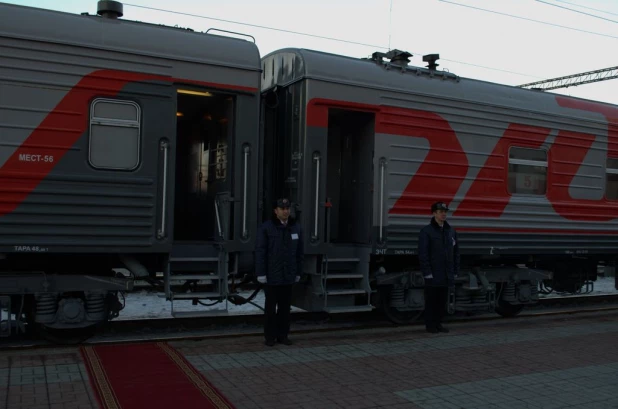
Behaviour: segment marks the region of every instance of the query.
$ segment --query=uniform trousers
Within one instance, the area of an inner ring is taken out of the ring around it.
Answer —
[[[426,286],[424,291],[425,301],[425,324],[427,328],[437,328],[441,323],[444,316],[448,297],[449,288],[446,286]]]
[[[264,286],[265,298],[265,320],[264,333],[266,340],[273,340],[277,339],[282,340],[288,337],[290,326],[290,311],[293,285],[267,285]]]

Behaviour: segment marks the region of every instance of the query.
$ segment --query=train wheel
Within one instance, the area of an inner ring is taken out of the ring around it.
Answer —
[[[62,345],[70,345],[79,344],[94,336],[97,331],[98,325],[93,325],[79,328],[63,329],[50,328],[42,324],[36,324],[36,332],[39,337],[51,343]]]
[[[497,305],[495,309],[496,313],[497,313],[503,317],[507,318],[516,316],[523,310],[524,306],[520,304],[516,305],[511,304],[507,302],[500,300]]]
[[[391,306],[391,302],[390,291],[383,291],[380,298],[380,305],[381,309],[389,320],[390,321],[396,324],[403,325],[411,324],[415,321],[423,314],[424,310],[405,311]]]
[[[41,297],[32,304],[32,327],[34,335],[53,344],[70,345],[82,343],[96,334],[98,329],[102,328],[106,321],[106,314],[105,296],[100,294],[90,295],[85,296],[85,303],[80,296],[67,296],[59,300],[53,295]],[[99,320],[85,321],[88,306],[91,313],[99,314]],[[45,322],[37,322],[37,316],[45,318]]]

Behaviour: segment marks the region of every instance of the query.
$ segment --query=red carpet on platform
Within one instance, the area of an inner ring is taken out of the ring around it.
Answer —
[[[234,409],[233,405],[176,350],[166,343],[148,343],[143,344],[108,345],[98,346],[82,346],[80,350],[86,365],[92,385],[103,409],[140,409],[144,408],[187,409]]]

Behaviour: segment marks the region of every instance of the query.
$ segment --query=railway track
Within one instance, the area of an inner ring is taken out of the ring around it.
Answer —
[[[20,337],[0,343],[0,351],[55,347],[80,343],[92,345],[96,344],[145,342],[183,340],[196,340],[261,336],[263,332],[263,315],[258,313],[194,318],[164,318],[112,321],[97,329],[95,333],[53,341]],[[458,314],[448,317],[448,322],[454,323],[502,321],[587,313],[618,311],[618,293],[607,295],[592,295],[542,298],[537,305],[528,307],[516,317],[506,319],[494,313],[486,313],[478,315]],[[382,313],[378,310],[368,313],[350,313],[331,315],[326,313],[296,312],[292,314],[292,332],[296,334],[368,329],[390,327],[420,327],[424,325],[421,319],[406,325],[398,325],[388,321]]]

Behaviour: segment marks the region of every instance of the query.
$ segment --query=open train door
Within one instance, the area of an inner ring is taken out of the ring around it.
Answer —
[[[231,221],[229,207],[229,200],[233,186],[232,172],[230,170],[234,123],[234,97],[209,91],[179,88],[177,92],[177,136],[175,190],[174,238],[175,242],[192,242],[207,243],[229,239]]]
[[[300,286],[299,292],[304,289],[304,293],[296,296],[297,306],[304,309],[325,311],[331,313],[340,313],[371,310],[371,288],[369,282],[369,264],[372,247],[373,188],[375,124],[376,116],[374,112],[344,108],[342,103],[335,107],[324,105],[311,114],[315,124],[308,127],[305,152],[305,171],[307,183],[304,187],[305,206],[310,213],[305,219],[306,240],[312,244],[315,257],[307,257],[306,273],[310,274],[308,287]]]
[[[258,137],[258,111],[254,95],[184,86],[179,86],[177,90],[177,135],[175,161],[174,247],[170,262],[169,282],[180,284],[180,288],[171,288],[170,283],[166,284],[166,295],[172,299],[202,299],[208,302],[225,299],[228,294],[227,284],[232,264],[234,272],[239,267],[241,255],[251,253],[254,243],[257,202],[257,160],[256,149]]]
[[[327,240],[332,243],[367,245],[371,244],[372,222],[373,184],[373,163],[375,124],[375,113],[329,108],[328,114],[326,195],[330,203]]]

